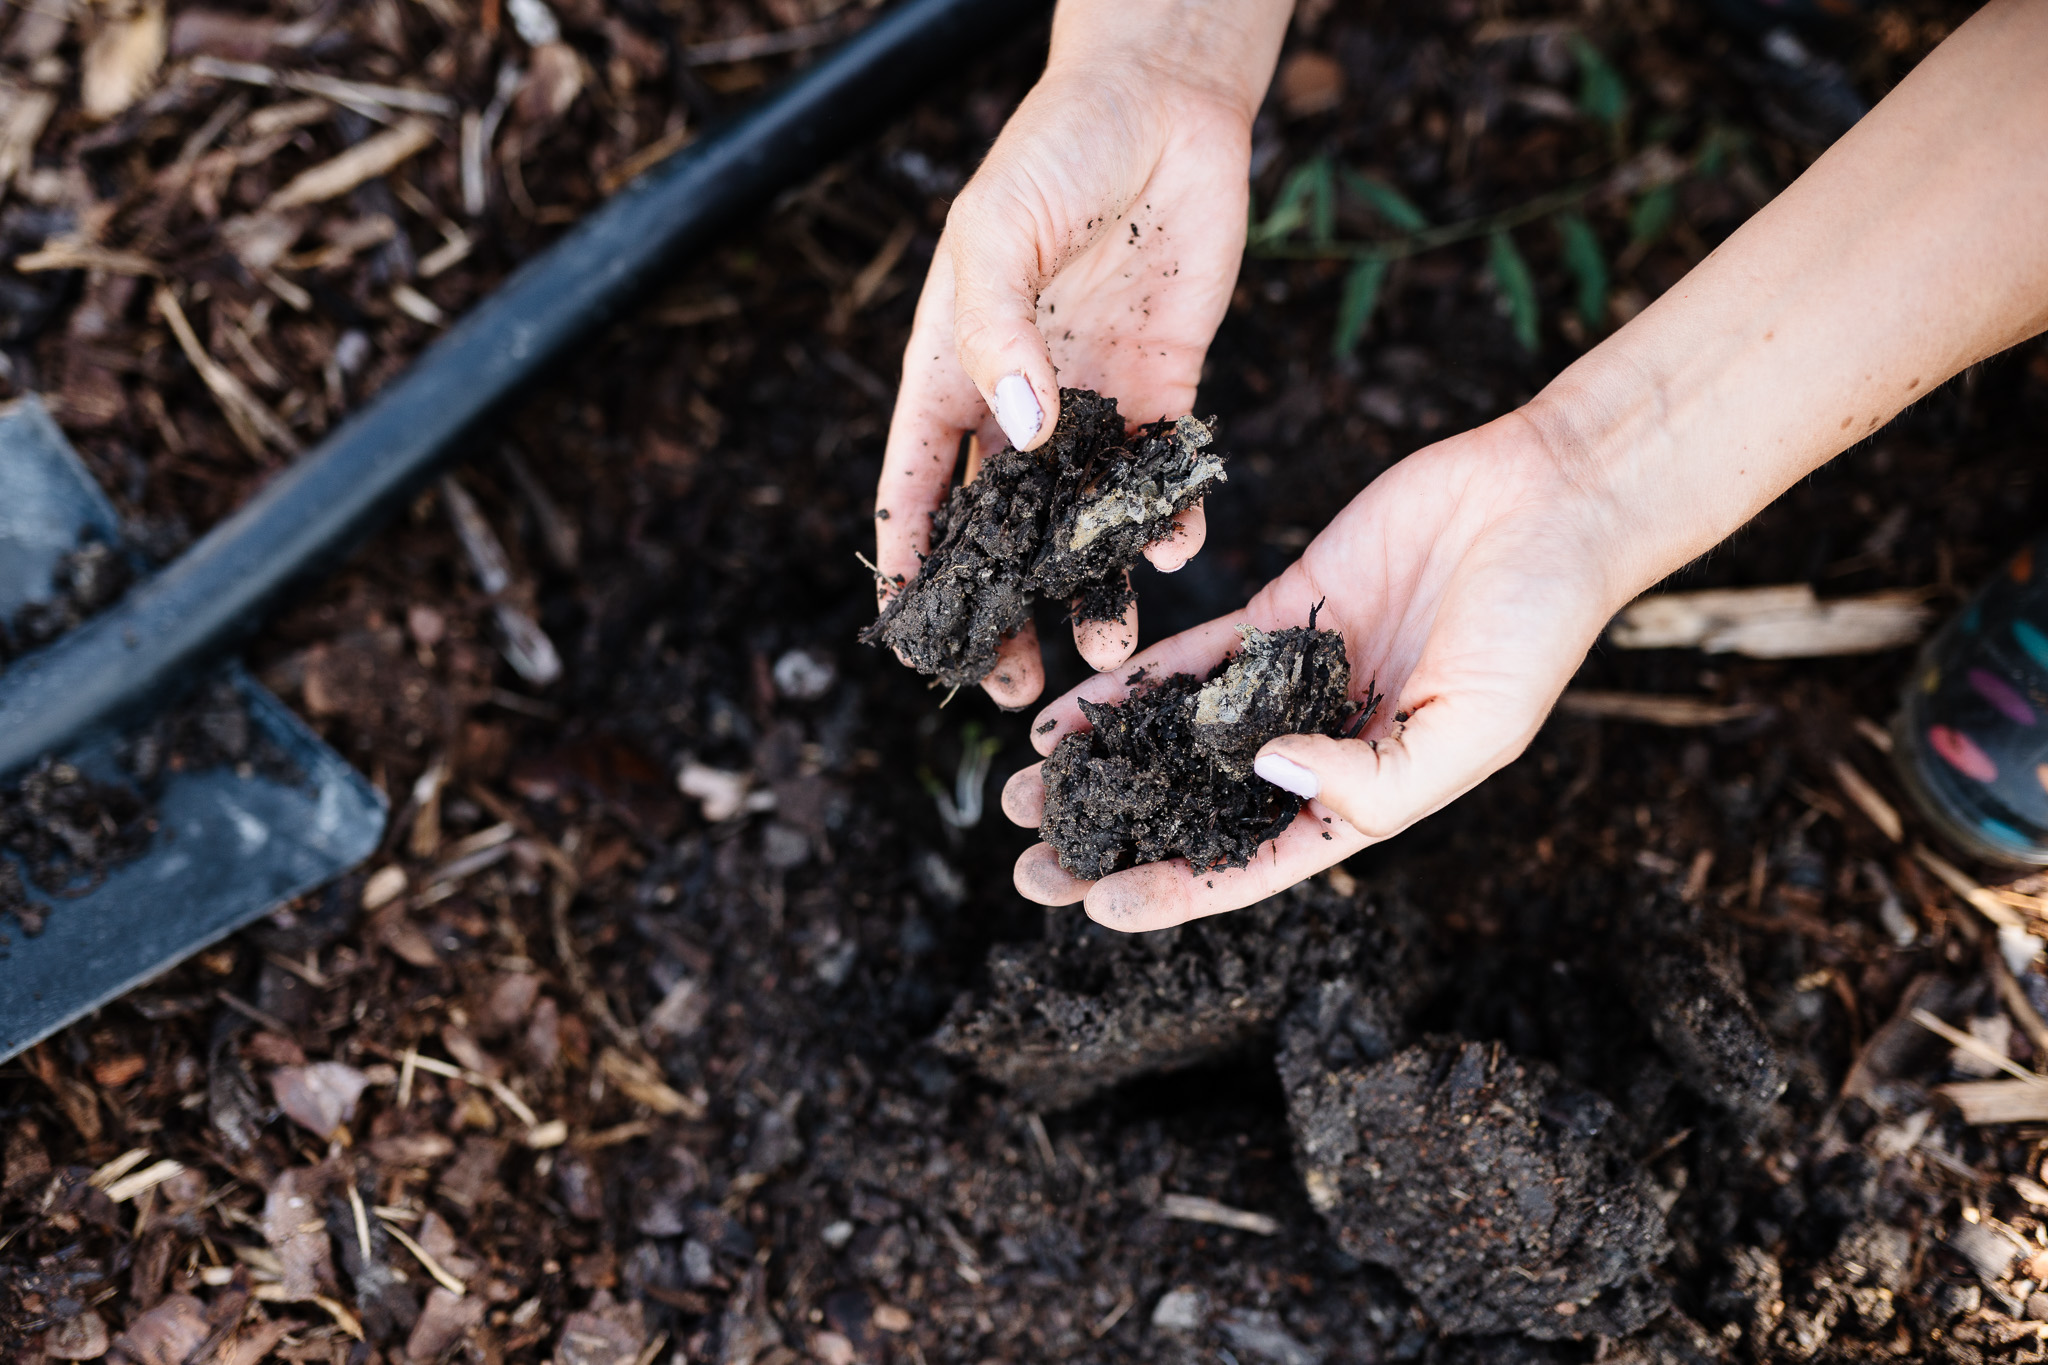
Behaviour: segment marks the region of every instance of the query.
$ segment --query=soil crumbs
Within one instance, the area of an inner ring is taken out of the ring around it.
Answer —
[[[1187,416],[1153,422],[1128,435],[1115,399],[1084,390],[1062,389],[1060,416],[1052,438],[1036,452],[1003,451],[987,460],[974,480],[955,489],[933,520],[934,548],[914,578],[861,636],[862,641],[894,649],[915,668],[952,688],[976,684],[994,668],[998,641],[1024,624],[1036,599],[1070,602],[1075,621],[1116,621],[1134,597],[1124,572],[1137,562],[1145,545],[1170,534],[1172,519],[1225,479],[1222,456],[1209,450],[1215,426]]]
[[[1300,798],[1253,776],[1251,764],[1259,747],[1279,734],[1333,734],[1346,727],[1357,708],[1349,699],[1350,671],[1341,634],[1310,627],[1271,632],[1242,628],[1243,647],[1203,680],[1181,673],[1152,684],[1133,674],[1135,689],[1122,704],[1079,703],[1092,728],[1064,736],[1045,766],[1045,819],[1040,829],[1068,873],[1092,881],[1125,867],[1184,856],[1196,871],[1247,865],[1263,843],[1281,833],[1300,808]]]

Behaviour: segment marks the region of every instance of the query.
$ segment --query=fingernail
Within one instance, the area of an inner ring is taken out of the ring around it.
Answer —
[[[999,380],[995,389],[994,413],[1000,426],[1014,447],[1021,449],[1038,433],[1043,423],[1043,411],[1028,381],[1020,374],[1011,374]]]
[[[1314,798],[1319,794],[1320,784],[1315,772],[1278,754],[1262,754],[1255,759],[1254,772],[1260,777],[1304,799]]]

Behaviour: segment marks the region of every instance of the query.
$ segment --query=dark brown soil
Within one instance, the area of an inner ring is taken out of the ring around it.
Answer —
[[[1225,479],[1222,455],[1210,449],[1215,427],[1193,418],[1162,419],[1127,433],[1115,399],[1085,390],[1062,389],[1060,418],[1051,439],[1036,452],[1003,451],[988,459],[973,482],[956,488],[933,520],[933,548],[918,573],[859,638],[894,650],[918,670],[951,687],[975,685],[994,668],[998,641],[1028,620],[1034,601],[1070,602],[1074,621],[1115,621],[1135,597],[1125,576],[1146,545],[1169,534],[1173,518]]]
[[[1261,745],[1280,734],[1337,733],[1353,723],[1349,668],[1341,635],[1309,626],[1268,633],[1245,627],[1242,648],[1202,680],[1183,673],[1155,682],[1143,679],[1123,704],[1080,703],[1091,728],[1065,736],[1046,763],[1044,821],[1039,829],[1067,871],[1088,881],[1142,863],[1185,857],[1197,871],[1248,865],[1262,844],[1283,830],[1300,808],[1300,799],[1252,775],[1252,761]]]
[[[1374,1056],[1384,1024],[1373,1009],[1363,1027],[1349,1018],[1354,1003],[1339,989],[1307,1003],[1283,1031],[1279,1066],[1286,1085],[1297,1160],[1310,1202],[1326,1215],[1346,1253],[1392,1270],[1444,1329],[1464,1333],[1520,1332],[1538,1338],[1624,1336],[1639,1330],[1668,1305],[1668,1295],[1652,1273],[1670,1247],[1654,1188],[1614,1129],[1614,1108],[1605,1098],[1566,1083],[1551,1065],[1510,1055],[1500,1045],[1432,1037],[1390,1056]],[[1334,1034],[1342,1050],[1333,1058],[1324,1045]]]
[[[703,259],[515,416],[530,484],[488,444],[462,471],[567,668],[545,692],[514,674],[438,499],[423,499],[265,633],[251,666],[394,798],[390,840],[362,875],[303,899],[0,1068],[0,1350],[33,1365],[98,1344],[162,1362],[224,1333],[212,1360],[604,1362],[1183,1365],[1609,1365],[2039,1361],[2040,1267],[1969,1242],[1968,1227],[2042,1244],[2043,1125],[1966,1125],[1935,1088],[1967,1073],[1912,1008],[1991,1035],[2018,1015],[1987,973],[1985,927],[1841,795],[1835,759],[1902,801],[1852,719],[1886,717],[1909,656],[1794,662],[1598,650],[1577,684],[1761,706],[1751,719],[1689,731],[1553,718],[1521,759],[1448,809],[1266,907],[1133,941],[1021,902],[1009,874],[1030,835],[932,800],[996,736],[988,790],[1035,757],[1019,724],[970,691],[938,713],[924,679],[849,641],[871,617],[872,488],[911,308],[954,194],[1036,72],[1043,32],[966,70],[911,117]],[[1329,354],[1343,262],[1248,259],[1202,387],[1235,452],[1204,552],[1172,577],[1136,568],[1149,637],[1241,607],[1363,483],[1429,440],[1500,415],[1700,258],[1825,147],[1751,43],[1702,7],[1615,0],[1581,22],[1628,87],[1625,128],[1563,113],[1583,85],[1559,6],[1337,4],[1298,7],[1284,89],[1343,88],[1321,113],[1270,100],[1253,135],[1259,208],[1322,152],[1398,186],[1438,224],[1509,210],[1613,166],[1617,136],[1686,161],[1665,233],[1635,242],[1636,192],[1587,202],[1612,268],[1609,318],[1578,331],[1574,287],[1548,226],[1517,227],[1544,312],[1538,352],[1515,341],[1479,239],[1396,263],[1356,357]],[[169,70],[131,114],[100,124],[76,110],[76,63],[111,6],[13,7],[0,66],[61,103],[36,151],[36,193],[0,210],[9,256],[80,224],[164,267],[208,351],[311,443],[433,335],[390,299],[402,279],[453,316],[602,195],[597,176],[669,129],[736,108],[801,56],[706,60],[691,45],[794,30],[831,6],[806,0],[550,0],[588,81],[565,114],[532,81],[486,162],[487,211],[466,213],[455,119],[435,149],[322,211],[281,271],[316,299],[300,313],[227,257],[219,226],[364,136],[345,108],[269,152],[248,119],[305,97]],[[1652,1270],[1676,1306],[1631,1337],[1446,1336],[1399,1275],[1356,1258],[1305,1192],[1273,1035],[1330,981],[1385,1010],[1323,1043],[1326,1066],[1360,1076],[1432,1038],[1496,1049],[1520,1096],[1591,1092],[1614,1110],[1589,1152],[1623,1149],[1652,1182],[1672,1249]],[[1678,585],[1929,589],[1945,610],[2047,524],[2048,351],[2039,342],[1973,369],[1783,499]],[[123,512],[204,530],[285,459],[251,456],[131,276],[0,272],[11,383],[43,391]],[[318,49],[265,52],[270,65],[490,104],[500,68],[538,66],[501,5],[369,3],[319,10],[240,4],[249,39],[328,13]],[[1885,0],[1830,48],[1866,100],[1886,91],[1969,6]],[[1651,966],[1645,923],[1729,970],[1707,991]],[[686,762],[723,771],[748,800],[729,815],[675,790]],[[1171,1215],[1173,1193],[1272,1218],[1274,1236]],[[1652,1021],[1674,990],[1676,1027],[1738,1043],[1700,1069]],[[217,205],[174,190],[181,150],[220,115],[197,177]],[[472,255],[426,279],[440,220],[463,225]],[[96,1170],[183,1169],[117,1204]],[[367,1085],[330,1127],[315,1079]],[[72,13],[55,47],[20,41],[26,18]],[[467,1286],[460,1299],[433,1281],[396,1228]],[[1388,229],[1343,197],[1346,238]],[[927,1045],[949,1018],[976,1062]],[[2017,1066],[2044,1064],[2017,1027],[2004,1044]],[[409,889],[364,910],[370,874]],[[400,236],[350,248],[379,214]],[[1007,1037],[1030,1058],[998,1084]]]

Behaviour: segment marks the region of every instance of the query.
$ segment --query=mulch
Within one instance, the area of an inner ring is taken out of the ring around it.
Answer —
[[[1486,788],[1261,914],[1132,944],[1023,904],[1008,883],[1026,835],[953,800],[963,765],[999,782],[1032,757],[1022,726],[967,690],[951,704],[853,637],[871,617],[872,487],[912,301],[955,193],[1024,90],[1043,32],[984,60],[674,280],[507,420],[455,477],[506,556],[510,587],[486,591],[438,487],[279,616],[251,650],[252,668],[393,799],[387,844],[370,863],[0,1068],[0,1337],[19,1360],[716,1362],[1259,1360],[2039,1359],[2048,1309],[2048,1121],[1969,1125],[1935,1088],[1986,1068],[1912,1020],[1923,1009],[2027,1069],[2048,977],[2001,981],[1981,914],[1864,815],[1836,763],[1905,804],[1856,720],[1884,720],[1907,655],[1797,663],[1599,650],[1578,685],[1742,705],[1743,719],[1680,730],[1562,717]],[[199,7],[38,0],[0,15],[0,379],[46,399],[151,558],[168,559],[375,393],[451,320],[647,162],[758,95],[871,12],[832,0],[413,0]],[[1364,325],[1347,337],[1337,307],[1350,268],[1306,226],[1248,262],[1203,389],[1234,461],[1203,556],[1177,576],[1139,575],[1148,636],[1206,620],[1283,567],[1336,504],[1405,452],[1504,411],[1673,281],[1839,133],[1840,94],[1874,100],[1963,16],[1963,5],[1886,4],[1810,42],[1831,67],[1790,78],[1712,13],[1635,0],[1568,15],[1470,3],[1401,11],[1345,1],[1302,5],[1279,88],[1255,129],[1255,198],[1266,211],[1317,157],[1394,187],[1435,224],[1479,223],[1571,186],[1611,274],[1600,313],[1548,216],[1512,228],[1529,297],[1484,234],[1395,262]],[[1395,1278],[1348,1255],[1304,1192],[1274,1049],[1284,991],[1255,987],[1262,1015],[1222,1051],[1158,1050],[1180,1070],[1132,1077],[1109,1046],[1087,1061],[1115,1080],[1043,1110],[945,1048],[1003,986],[990,962],[1060,960],[1062,988],[1110,1018],[1176,957],[1264,962],[1242,936],[1295,913],[1396,925],[1416,965],[1409,1026],[1533,1059],[1625,1113],[1672,1241],[1656,1276],[1677,1306],[1645,1339],[1446,1338]],[[2048,351],[2036,344],[1972,370],[1783,499],[1680,586],[1812,581],[1828,593],[1922,586],[1946,609],[2043,524]],[[1781,1101],[1745,1116],[1687,1093],[1629,997],[1646,917],[1739,979],[1790,1081]],[[554,643],[561,679],[538,683],[507,659],[498,614],[510,605]],[[1370,203],[1338,197],[1337,239],[1386,237]],[[2035,923],[2046,887],[1971,868]],[[1602,68],[1622,83],[1623,118],[1599,105]]]

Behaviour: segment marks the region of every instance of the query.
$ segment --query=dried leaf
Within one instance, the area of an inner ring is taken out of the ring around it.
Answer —
[[[437,1285],[429,1294],[406,1344],[405,1358],[412,1361],[438,1360],[471,1334],[482,1321],[488,1305],[480,1296],[460,1295]]]
[[[135,1365],[182,1365],[211,1334],[212,1329],[201,1301],[189,1294],[180,1293],[169,1296],[155,1307],[135,1318],[114,1340],[113,1349]]]
[[[0,190],[31,166],[36,145],[57,105],[57,96],[51,92],[18,87],[8,82],[0,81]]]
[[[148,89],[162,65],[167,47],[167,25],[162,5],[146,5],[124,18],[108,18],[87,46],[82,58],[80,99],[84,113],[93,120],[104,121],[126,110]]]
[[[1374,256],[1357,260],[1347,274],[1339,306],[1337,323],[1332,345],[1333,356],[1342,359],[1354,353],[1374,311],[1389,265],[1385,258]]]
[[[1533,278],[1525,261],[1509,233],[1503,229],[1491,233],[1489,258],[1494,280],[1506,304],[1516,338],[1525,350],[1535,351],[1539,343],[1539,308]]]
[[[334,1281],[330,1243],[318,1200],[328,1181],[325,1171],[304,1167],[286,1170],[275,1179],[266,1197],[262,1218],[262,1232],[280,1264],[280,1280],[285,1300],[309,1300]]]
[[[1343,67],[1334,57],[1322,52],[1306,48],[1291,54],[1282,64],[1273,85],[1283,108],[1290,117],[1299,118],[1329,111],[1341,104],[1345,94],[1346,82]]]
[[[279,1107],[295,1122],[324,1140],[332,1137],[338,1128],[353,1118],[357,1101],[369,1082],[363,1072],[342,1062],[324,1061],[302,1066],[285,1066],[272,1073],[271,1082]]]

